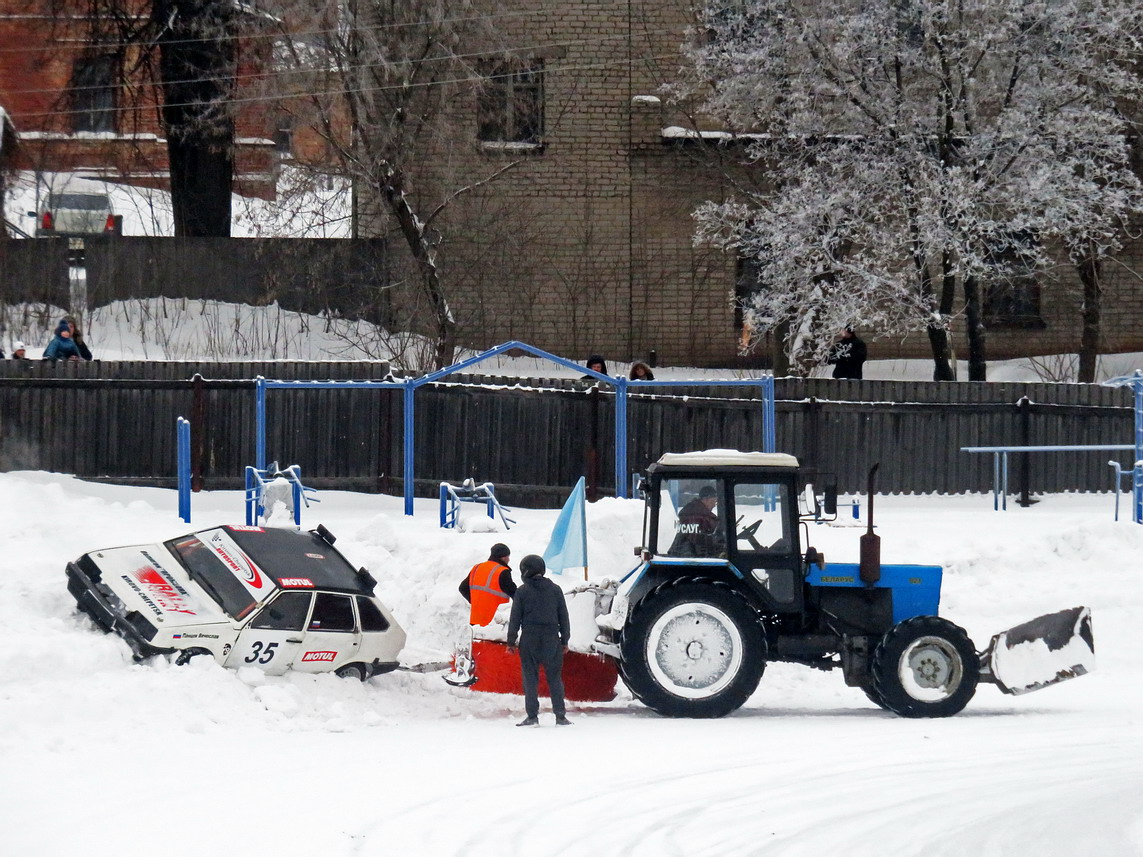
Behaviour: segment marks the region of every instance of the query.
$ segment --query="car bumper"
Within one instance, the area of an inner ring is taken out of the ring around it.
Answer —
[[[129,613],[125,613],[117,599],[108,587],[100,582],[97,570],[87,571],[77,562],[68,562],[66,569],[69,591],[75,599],[79,610],[88,616],[103,630],[117,633],[126,641],[138,660],[155,655],[173,653],[177,649],[154,646],[148,638],[141,622]]]

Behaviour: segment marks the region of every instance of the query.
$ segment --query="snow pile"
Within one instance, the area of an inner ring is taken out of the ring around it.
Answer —
[[[964,713],[944,721],[912,721],[887,715],[834,674],[779,663],[768,666],[757,694],[738,712],[720,721],[666,720],[644,709],[622,689],[614,703],[572,705],[573,730],[515,730],[523,700],[450,688],[434,673],[397,672],[361,683],[328,676],[227,670],[201,658],[179,668],[161,658],[133,665],[125,645],[76,613],[62,573],[66,562],[97,548],[167,539],[191,529],[178,520],[175,492],[87,483],[55,473],[0,473],[0,718],[0,785],[8,809],[0,840],[5,854],[112,855],[149,843],[171,857],[216,852],[318,851],[327,855],[502,855],[559,851],[567,855],[689,855],[846,853],[852,855],[1140,855],[1143,815],[1136,797],[1143,785],[1143,668],[1135,655],[1143,611],[1143,590],[1133,579],[1143,555],[1143,527],[1112,521],[1110,497],[1048,497],[1032,508],[993,513],[988,497],[878,497],[878,517],[884,562],[938,563],[946,567],[942,614],[965,627],[980,648],[992,634],[1043,613],[1083,603],[1092,606],[1100,669],[1090,676],[1015,699],[983,685]],[[443,660],[466,627],[467,609],[456,586],[497,540],[512,548],[513,563],[545,548],[559,510],[512,510],[519,523],[501,534],[439,529],[436,502],[418,499],[416,517],[404,517],[401,498],[321,491],[319,505],[303,511],[303,526],[327,525],[350,562],[371,568],[381,596],[409,632],[405,663]],[[643,514],[635,501],[605,500],[587,506],[591,578],[617,577],[632,567]],[[243,521],[242,491],[195,494],[192,528]],[[857,533],[844,528],[812,526],[809,541],[834,562],[857,558]],[[172,836],[170,813],[148,811],[160,800],[178,808],[177,836]]]

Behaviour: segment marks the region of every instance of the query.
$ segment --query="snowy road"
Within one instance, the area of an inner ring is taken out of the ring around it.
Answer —
[[[41,857],[243,854],[422,855],[429,857],[778,855],[782,857],[939,855],[1143,855],[1143,671],[1134,655],[1143,618],[1143,528],[1110,521],[1110,497],[1049,498],[1030,510],[994,514],[985,498],[887,498],[877,501],[886,560],[940,561],[947,567],[943,613],[967,626],[979,646],[992,632],[1046,610],[1088,603],[1094,610],[1099,671],[1091,676],[1017,699],[984,685],[964,713],[946,720],[904,720],[881,712],[835,674],[773,664],[746,708],[718,721],[667,720],[622,696],[611,704],[572,706],[573,729],[515,729],[522,700],[448,688],[436,675],[394,674],[359,684],[325,676],[239,674],[208,663],[132,665],[120,640],[100,635],[74,615],[61,571],[65,562],[92,548],[172,536],[181,531],[172,492],[90,485],[53,474],[0,474],[0,501],[10,512],[0,525],[0,751],[0,853]],[[431,508],[410,522],[399,515],[399,499],[325,493],[319,519],[341,537],[337,546],[376,571],[381,593],[410,631],[410,646],[435,653],[459,620],[455,583],[493,538],[509,538],[517,554],[543,548],[556,512],[520,512],[521,524],[507,535],[441,532]],[[611,500],[588,508],[601,575],[607,550],[626,563],[639,511]],[[235,492],[195,496],[196,525],[239,519],[241,502]],[[845,558],[861,530],[820,528],[813,537],[830,557]]]

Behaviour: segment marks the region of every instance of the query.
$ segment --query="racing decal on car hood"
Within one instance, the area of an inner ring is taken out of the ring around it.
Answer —
[[[213,531],[205,543],[248,589],[260,594],[266,585],[268,581],[263,574],[251,560],[228,539],[224,538],[222,531]]]
[[[192,606],[193,600],[188,592],[156,564],[152,566],[145,565],[131,572],[130,578],[123,574],[124,580],[157,615],[166,612],[194,616],[198,614]]]

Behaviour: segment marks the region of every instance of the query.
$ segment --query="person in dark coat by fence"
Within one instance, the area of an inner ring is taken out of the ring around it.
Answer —
[[[543,666],[557,725],[572,725],[566,716],[562,671],[564,651],[570,639],[570,621],[565,597],[561,587],[544,577],[546,567],[543,559],[536,555],[527,555],[519,565],[524,581],[513,598],[507,637],[508,646],[515,646],[519,633],[519,649],[526,710],[526,716],[517,726],[538,726],[539,703],[538,696],[539,668]]]
[[[586,362],[586,368],[604,375],[608,374],[606,364],[603,358],[599,355],[591,355]],[[596,380],[592,375],[584,375],[582,380]]]
[[[863,367],[867,354],[866,344],[859,338],[851,327],[847,327],[839,336],[831,347],[826,360],[828,364],[834,365],[833,378],[838,379],[863,379]]]

